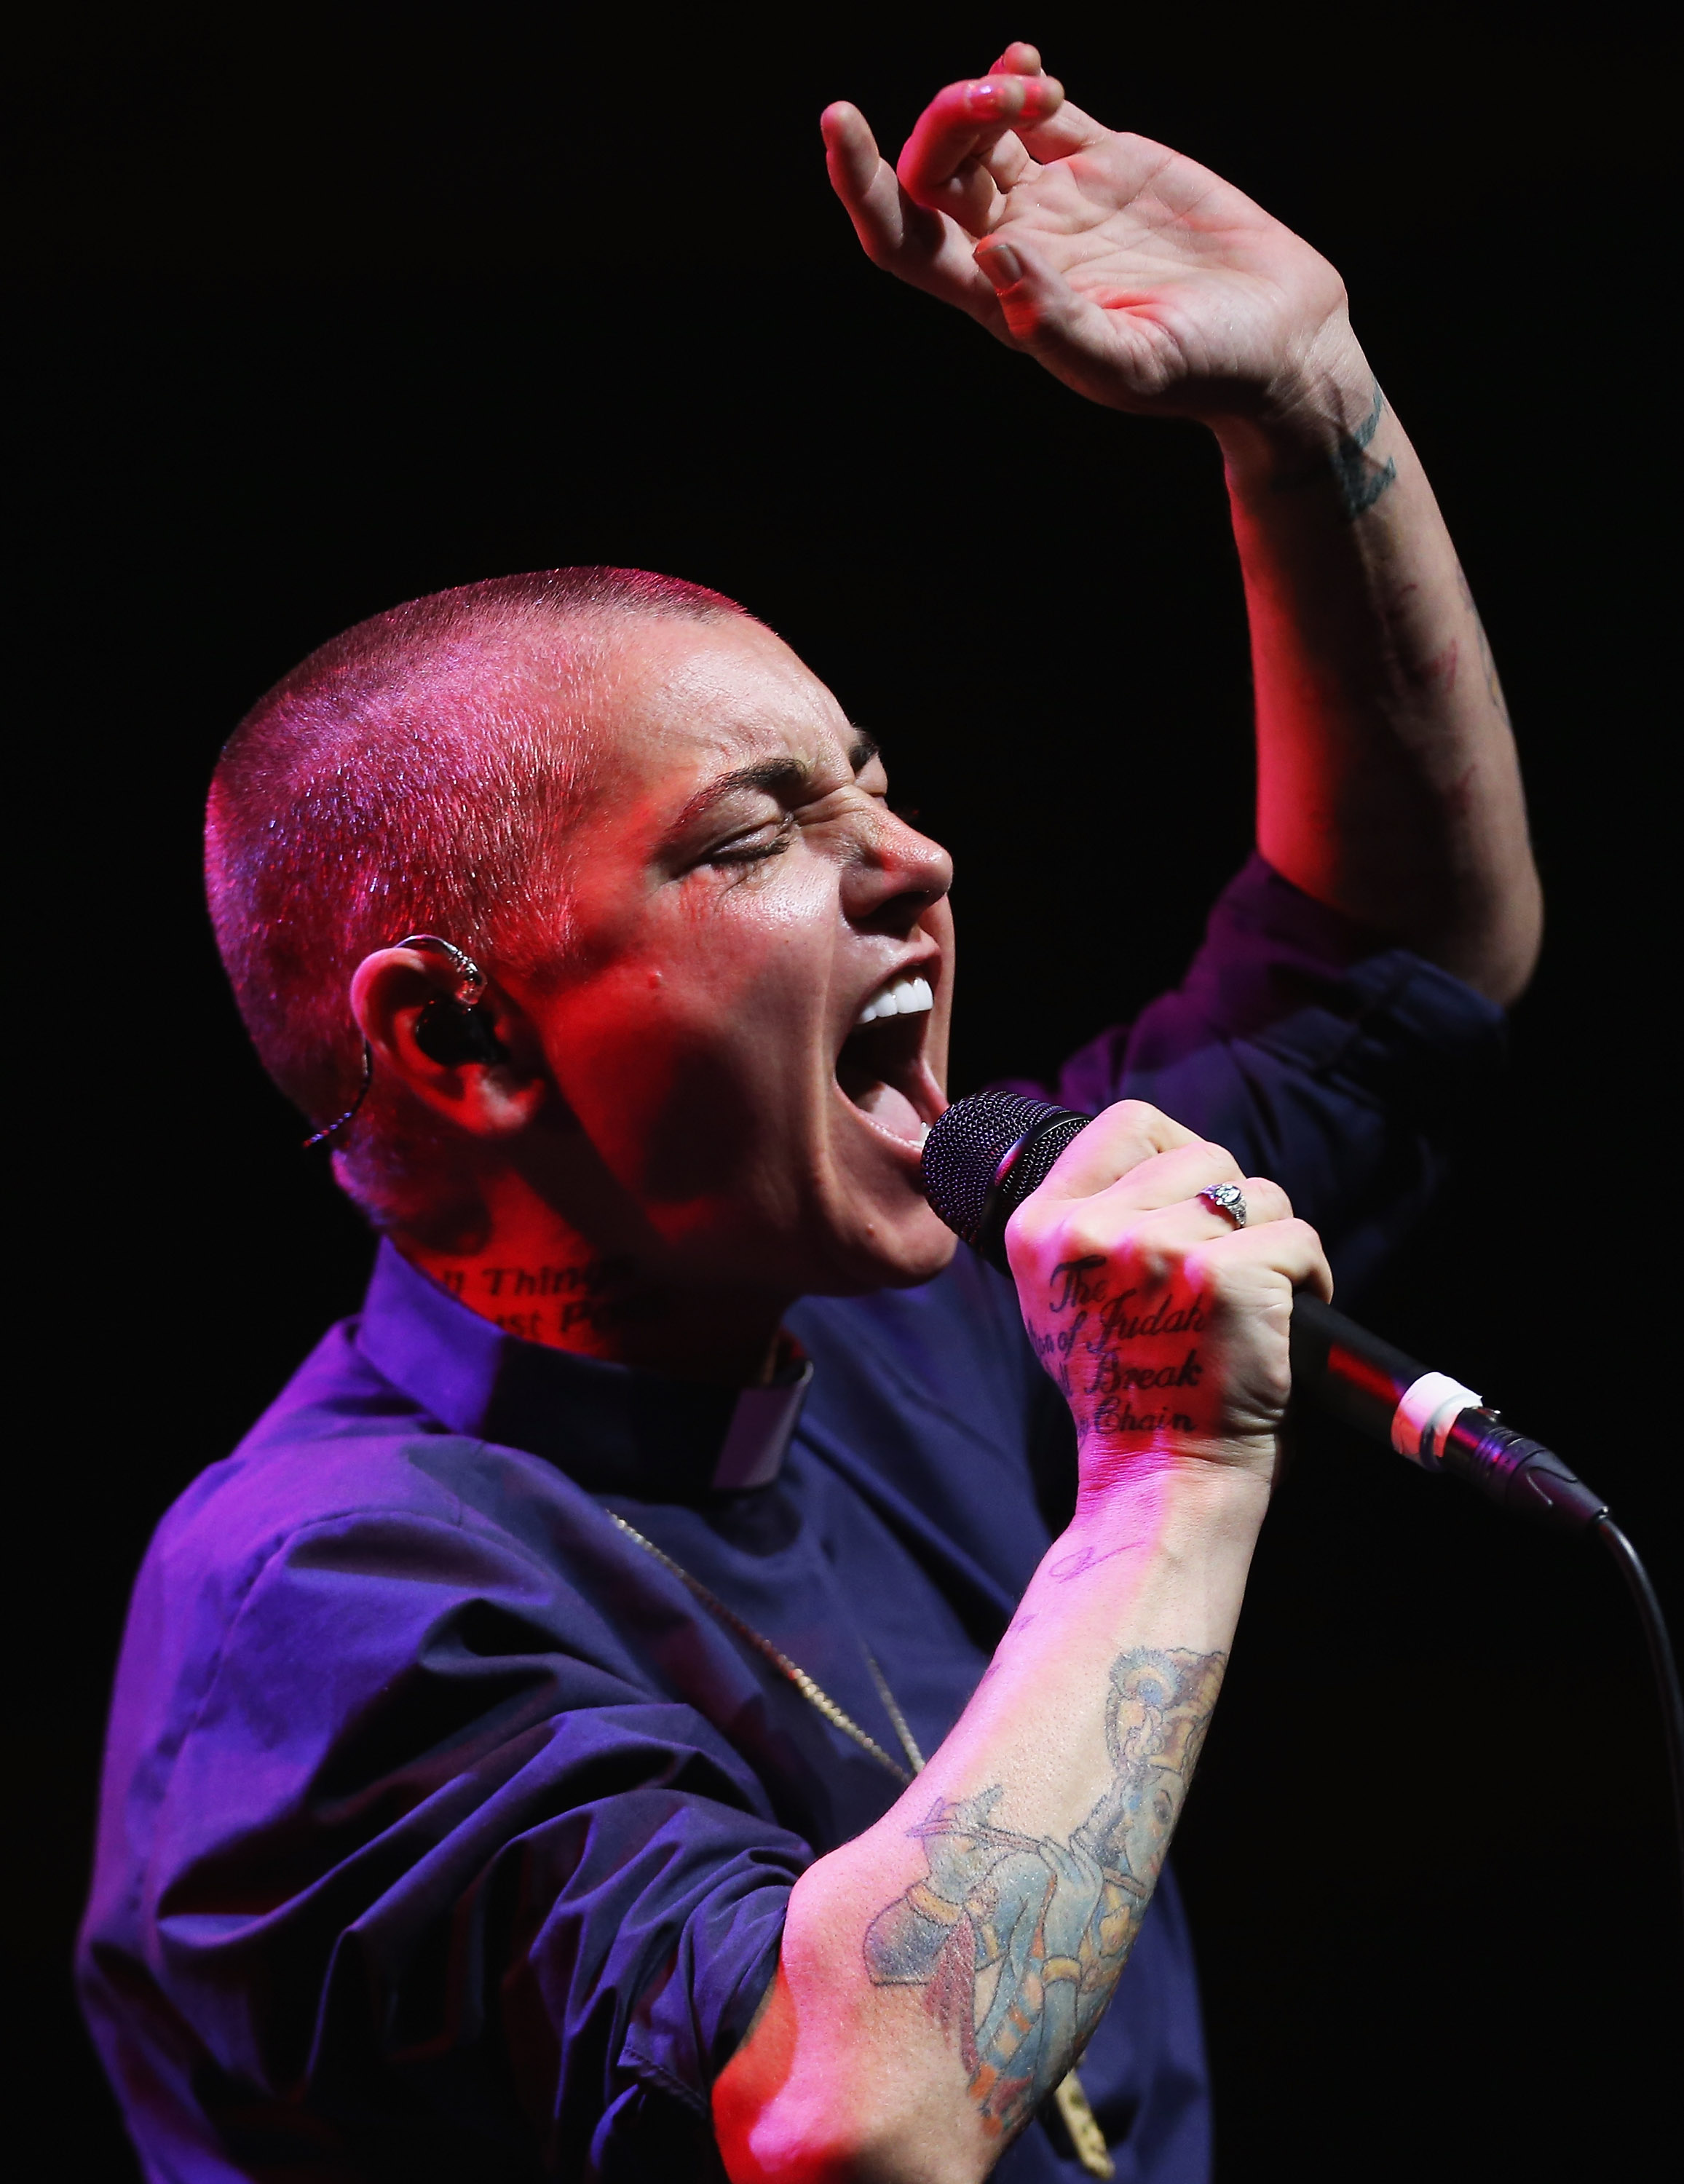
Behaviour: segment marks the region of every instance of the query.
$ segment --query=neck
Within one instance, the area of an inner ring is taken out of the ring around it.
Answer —
[[[499,1208],[484,1240],[468,1250],[447,1250],[410,1233],[393,1234],[393,1241],[407,1259],[463,1304],[511,1335],[542,1345],[675,1377],[737,1385],[764,1384],[774,1369],[779,1322],[791,1299],[758,1291],[691,1288],[652,1277],[633,1256],[597,1247],[546,1206],[528,1202]]]

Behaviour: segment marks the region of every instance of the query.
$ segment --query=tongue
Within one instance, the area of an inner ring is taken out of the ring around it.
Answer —
[[[895,1087],[878,1082],[850,1096],[856,1106],[887,1132],[915,1145],[920,1142],[923,1133],[922,1120],[908,1099]]]

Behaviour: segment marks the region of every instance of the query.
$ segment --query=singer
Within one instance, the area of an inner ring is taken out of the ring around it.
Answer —
[[[1277,1460],[1291,1290],[1371,1268],[1429,1196],[1460,1106],[1498,1063],[1503,1009],[1529,977],[1541,919],[1512,737],[1480,623],[1422,470],[1352,332],[1341,280],[1312,248],[1209,171],[1078,112],[1023,44],[986,75],[941,91],[891,170],[853,107],[823,116],[832,181],[873,261],[958,308],[1102,410],[1200,420],[1222,444],[1251,620],[1258,746],[1257,853],[1224,894],[1182,986],[1075,1056],[1048,1095],[1097,1116],[1012,1223],[1012,1283],[956,1246],[919,1190],[919,1143],[940,1112],[954,964],[947,855],[890,811],[882,755],[773,633],[729,601],[669,578],[588,568],[496,580],[394,608],[321,648],[255,706],[226,746],[210,794],[207,873],[217,936],[250,1034],[381,1238],[365,1311],[331,1332],[247,1439],[165,1517],[137,1581],[114,1702],[81,1992],[151,2179],[587,2178],[1203,2179],[1209,2170],[1206,2071],[1187,1932],[1164,1856],[1218,1691]],[[1169,811],[1129,809],[1129,713],[1062,735],[1057,633],[1013,619],[1015,554],[1102,555],[1115,510],[1006,439],[967,455],[999,472],[1000,535],[978,543],[977,644],[1045,658],[1046,722],[999,795],[1107,798],[1119,830],[1200,827],[1200,781]],[[1118,859],[1114,922],[1083,935],[1097,994],[1152,910]],[[1028,917],[1051,920],[1028,872],[1009,875]]]

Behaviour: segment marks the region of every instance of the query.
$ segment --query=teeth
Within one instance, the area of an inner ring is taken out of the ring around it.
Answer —
[[[925,1012],[934,1007],[934,992],[928,982],[923,977],[899,978],[868,1001],[856,1020],[856,1028],[890,1016]]]

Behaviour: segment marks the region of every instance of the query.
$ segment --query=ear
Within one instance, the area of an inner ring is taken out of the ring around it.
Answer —
[[[441,1040],[422,1028],[423,1016],[440,1003],[453,1007],[458,975],[448,962],[421,950],[398,947],[376,950],[360,963],[350,983],[351,1010],[372,1051],[376,1080],[382,1072],[403,1083],[410,1091],[454,1126],[482,1139],[510,1139],[525,1130],[554,1093],[539,1041],[522,1011],[491,982],[475,1014],[495,1033],[496,1051],[482,1056],[469,1051],[476,1042]]]

